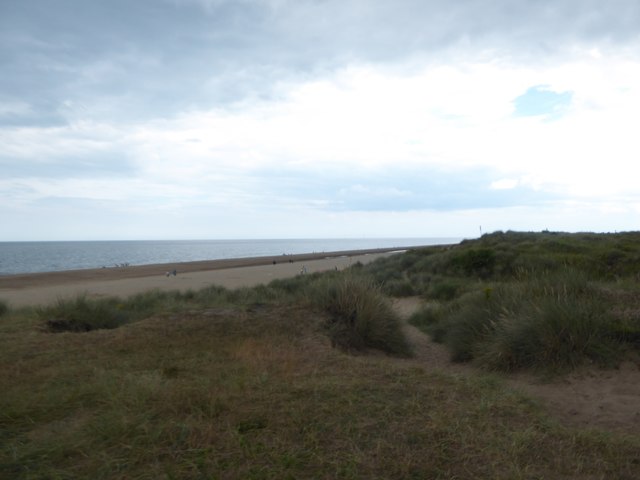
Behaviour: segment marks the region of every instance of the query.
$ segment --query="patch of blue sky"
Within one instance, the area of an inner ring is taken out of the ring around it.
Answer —
[[[540,116],[549,119],[553,119],[559,117],[571,104],[573,97],[572,92],[556,92],[550,89],[549,85],[538,85],[530,88],[522,95],[514,99],[515,116],[524,117]]]

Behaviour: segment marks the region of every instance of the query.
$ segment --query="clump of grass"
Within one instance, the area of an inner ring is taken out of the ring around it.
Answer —
[[[409,319],[409,323],[429,333],[432,340],[438,343],[443,343],[447,330],[444,324],[443,319],[446,317],[448,309],[439,304],[435,304],[431,303],[426,305],[421,309],[414,313]]]
[[[451,265],[454,269],[462,272],[466,275],[470,275],[477,276],[481,278],[487,278],[493,274],[496,263],[496,254],[494,250],[489,248],[472,248],[455,254],[451,259]]]
[[[417,292],[414,286],[410,280],[405,278],[400,279],[396,279],[386,282],[382,287],[383,291],[388,295],[399,298],[404,297],[408,297],[415,296]]]
[[[465,294],[449,304],[436,307],[430,306],[412,318],[412,322],[430,334],[434,340],[444,343],[450,350],[452,361],[474,361],[485,368],[508,371],[527,368],[556,371],[574,367],[586,361],[608,364],[615,362],[619,354],[619,322],[613,322],[608,312],[610,304],[600,291],[591,285],[584,274],[572,269],[565,269],[554,274],[546,275],[530,274],[521,281],[487,286]]]
[[[478,344],[483,342],[491,334],[495,327],[496,321],[503,307],[502,299],[495,295],[488,296],[484,291],[477,291],[463,295],[441,320],[430,327],[435,330],[440,329],[440,336],[450,351],[452,360],[458,362],[465,362],[473,359]]]
[[[407,356],[411,354],[409,345],[402,331],[400,320],[393,310],[389,301],[383,294],[379,286],[370,279],[362,276],[346,275],[338,278],[331,278],[323,282],[319,282],[313,289],[313,294],[319,306],[328,313],[330,317],[327,326],[330,337],[334,345],[347,350],[364,350],[368,348],[378,349],[393,354]]]
[[[53,332],[85,332],[100,329],[113,329],[129,322],[130,318],[128,314],[120,308],[115,299],[97,300],[89,300],[84,296],[80,296],[72,300],[61,300],[50,306],[37,309],[37,315],[44,320],[48,329]]]
[[[6,301],[0,300],[0,317],[4,315],[9,312],[9,305],[5,302]]]
[[[457,297],[462,289],[463,282],[455,279],[446,278],[442,278],[430,282],[429,286],[425,294],[426,298],[433,300],[446,301],[450,301]]]
[[[616,358],[617,346],[608,333],[608,326],[610,322],[599,299],[585,295],[576,295],[569,293],[561,296],[547,296],[535,302],[523,305],[520,311],[505,310],[499,315],[492,335],[476,347],[476,355],[479,363],[491,369],[510,370],[525,368],[560,370],[576,367],[587,359],[602,364],[611,363]]]
[[[36,309],[38,317],[44,321],[47,329],[53,332],[84,332],[100,329],[111,329],[155,315],[181,311],[187,309],[200,309],[212,306],[225,305],[249,306],[259,303],[273,302],[281,298],[282,292],[267,286],[230,290],[214,285],[198,291],[188,290],[184,292],[152,290],[131,296],[123,299],[115,297],[110,298],[92,299],[82,295],[74,299],[62,299],[52,305]]]

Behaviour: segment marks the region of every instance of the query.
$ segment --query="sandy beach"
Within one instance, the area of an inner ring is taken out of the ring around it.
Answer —
[[[0,298],[14,308],[48,304],[60,299],[69,298],[82,294],[92,297],[116,296],[123,297],[155,289],[184,291],[190,289],[196,290],[214,284],[230,288],[258,285],[276,279],[292,277],[301,273],[303,269],[308,273],[318,272],[336,269],[341,270],[357,262],[367,263],[381,257],[398,253],[398,249],[376,249],[370,250],[332,252],[191,262],[53,272],[5,276],[0,278]],[[175,270],[177,275],[166,274]]]

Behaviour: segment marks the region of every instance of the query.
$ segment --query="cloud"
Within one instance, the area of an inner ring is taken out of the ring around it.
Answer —
[[[75,205],[81,219],[104,218],[130,233],[161,232],[164,219],[170,219],[192,235],[247,235],[251,218],[260,218],[259,231],[292,233],[291,218],[308,218],[309,236],[322,221],[337,233],[341,224],[353,225],[352,231],[370,232],[365,222],[410,230],[417,219],[444,226],[446,216],[477,231],[475,215],[504,213],[499,229],[524,224],[513,212],[527,212],[533,225],[543,224],[555,207],[567,222],[589,218],[585,211],[614,212],[620,222],[639,202],[635,180],[638,176],[635,118],[640,107],[640,3],[618,0],[605,4],[591,0],[536,1],[425,1],[155,0],[95,2],[60,0],[54,9],[46,0],[4,0],[0,5],[0,170],[0,191],[6,216],[40,219]],[[68,217],[63,228],[79,233]],[[96,232],[109,232],[95,222]]]
[[[490,188],[496,190],[511,190],[517,187],[520,182],[516,179],[512,179],[507,178],[503,179],[497,180],[490,184]]]
[[[640,6],[633,0],[608,2],[606,6],[594,1],[575,0],[530,2],[508,0],[459,2],[400,0],[392,2],[338,1],[135,1],[86,2],[79,0],[60,0],[54,10],[46,0],[5,0],[0,9],[0,63],[5,73],[0,80],[0,104],[20,97],[40,118],[44,125],[63,124],[70,114],[61,107],[69,100],[84,107],[83,115],[98,120],[127,120],[169,116],[180,110],[211,108],[248,99],[267,98],[277,93],[278,83],[339,70],[349,63],[403,64],[414,59],[421,63],[489,58],[495,55],[526,62],[551,61],[582,41],[594,47],[637,40]],[[13,116],[8,123],[32,125],[38,117],[25,111],[22,116]]]

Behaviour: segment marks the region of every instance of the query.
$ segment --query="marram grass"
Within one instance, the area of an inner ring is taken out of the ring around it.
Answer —
[[[348,274],[335,278],[330,278],[313,286],[310,291],[316,302],[329,316],[326,325],[329,335],[333,344],[346,350],[364,350],[370,348],[378,349],[391,354],[408,356],[412,353],[402,330],[400,319],[394,311],[388,298],[384,296],[380,288],[370,278]]]
[[[263,303],[260,308],[210,303],[206,306],[188,304],[186,309],[157,313],[115,329],[53,335],[41,328],[28,311],[11,312],[0,320],[0,477],[15,480],[40,479],[252,479],[523,478],[635,478],[640,447],[639,438],[606,432],[573,430],[560,427],[529,400],[503,386],[498,379],[480,374],[469,378],[434,372],[412,360],[383,356],[347,355],[331,346],[323,331],[327,315],[311,309],[305,302]]]

